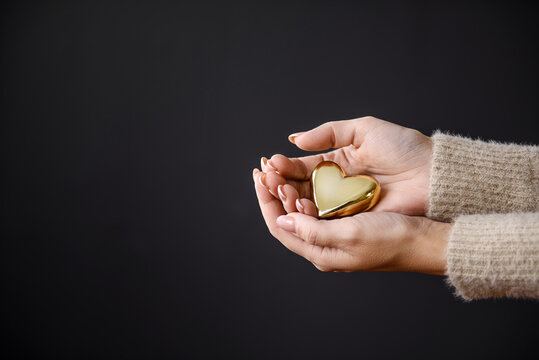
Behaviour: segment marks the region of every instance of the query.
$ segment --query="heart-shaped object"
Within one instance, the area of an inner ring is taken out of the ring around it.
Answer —
[[[344,170],[336,163],[329,161],[324,161],[317,165],[313,171],[311,177],[311,186],[314,201],[318,209],[318,215],[322,218],[326,218],[341,217],[351,215],[371,209],[377,202],[379,198],[381,190],[381,186],[376,179],[366,175],[347,176]]]

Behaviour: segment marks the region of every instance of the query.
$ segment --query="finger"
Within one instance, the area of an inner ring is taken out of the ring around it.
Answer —
[[[284,185],[279,185],[277,189],[279,197],[282,203],[284,208],[287,213],[294,212],[298,211],[296,207],[296,200],[300,197],[295,187],[289,184]]]
[[[298,132],[296,133],[291,134],[288,136],[288,140],[293,144],[295,144],[295,138],[300,135],[306,132]]]
[[[279,173],[275,167],[270,163],[266,157],[261,157],[260,162],[262,171],[267,173],[270,172],[275,172]]]
[[[298,212],[306,215],[318,218],[318,210],[316,206],[311,200],[304,198],[300,199],[296,199],[296,207]]]
[[[257,169],[253,169],[253,178],[255,186],[256,193],[261,210],[267,226],[271,233],[275,228],[275,219],[279,216],[284,214],[284,210],[279,200],[277,200],[274,196],[270,194],[268,189],[262,182],[260,178],[265,174]]]
[[[261,211],[266,224],[271,234],[275,237],[288,249],[310,261],[316,252],[313,246],[291,233],[284,230],[277,226],[276,219],[280,216],[285,214],[285,212],[280,201],[271,195],[266,187],[260,184],[259,177],[263,174],[257,169],[253,169],[253,179],[258,200]]]
[[[262,172],[266,172],[267,170],[267,158],[265,157],[261,157],[260,162],[260,168]]]
[[[314,168],[322,161],[332,161],[334,154],[330,153],[325,154],[320,154],[297,158],[289,158],[280,154],[273,155],[267,163],[276,169],[283,177],[292,179],[303,180],[307,180],[309,179]]]
[[[261,184],[267,188],[271,195],[278,199],[277,188],[279,184],[284,184],[286,181],[283,177],[279,175],[274,172],[270,172],[266,173],[262,173],[260,180]]]
[[[257,184],[265,188],[270,194],[271,195],[275,197],[275,195],[271,192],[270,188],[267,183],[267,175],[265,172],[257,170],[256,168],[253,172],[253,176],[255,175],[255,171],[257,176],[256,175]]]
[[[259,201],[263,201],[267,202],[272,200],[273,196],[269,193],[269,189],[265,182],[265,180],[266,174],[258,169],[256,168],[254,169],[253,170],[253,179],[255,182],[255,190],[257,190],[257,196],[259,200]],[[258,187],[262,188],[266,191],[258,191]]]
[[[296,158],[289,158],[280,154],[273,155],[267,164],[278,170],[276,172],[284,177],[290,182],[290,179],[309,181],[315,167],[323,161],[333,161],[340,165],[345,171],[349,175],[359,174],[367,172],[367,166],[357,157],[352,157],[346,149],[338,149],[323,154],[319,154]]]
[[[282,176],[274,171],[272,171],[267,173],[266,172],[266,176],[264,176],[264,183],[268,188],[269,191],[274,197],[279,198],[278,191],[278,187],[279,185],[283,185],[287,183],[287,180]]]
[[[298,181],[286,179],[283,176],[276,172],[267,172],[263,178],[263,182],[268,188],[271,194],[272,194],[277,198],[279,198],[278,191],[278,186],[288,184],[294,187],[300,196],[310,198],[310,183],[307,181]]]
[[[382,121],[371,117],[364,117],[358,119],[327,122],[309,131],[299,134],[294,137],[294,142],[300,149],[311,151],[316,151],[325,150],[331,148],[339,148],[351,145],[359,147],[362,141],[367,129],[375,120]]]
[[[332,248],[342,247],[349,242],[351,233],[354,229],[347,225],[348,219],[320,220],[314,217],[299,213],[291,213],[286,216],[279,217],[277,223],[282,229],[295,234],[306,242],[315,246],[322,247],[334,247]]]

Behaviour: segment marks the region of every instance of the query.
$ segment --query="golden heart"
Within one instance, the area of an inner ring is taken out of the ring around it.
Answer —
[[[314,201],[318,209],[318,213],[319,217],[324,218],[341,217],[351,215],[371,209],[377,202],[381,191],[381,187],[377,180],[367,175],[363,175],[347,176],[344,170],[336,163],[329,161],[324,161],[317,165],[313,171],[311,177],[311,186]]]

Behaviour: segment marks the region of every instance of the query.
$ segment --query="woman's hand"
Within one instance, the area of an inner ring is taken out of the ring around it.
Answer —
[[[302,208],[302,204],[296,201],[300,198],[312,199],[309,178],[315,166],[322,161],[329,160],[338,163],[349,175],[362,174],[373,176],[380,182],[382,189],[380,201],[371,211],[376,212],[393,212],[410,215],[424,215],[428,205],[428,192],[430,177],[430,161],[432,150],[432,143],[430,138],[417,131],[371,117],[364,117],[351,120],[329,122],[309,131],[291,135],[289,139],[303,150],[318,151],[333,148],[338,149],[326,153],[298,158],[288,158],[282,155],[274,155],[269,160],[262,158],[262,169],[264,173],[260,179],[260,183],[268,188],[275,197],[282,200],[284,208],[288,213],[298,211],[317,216],[316,211],[310,204]]]
[[[305,214],[295,212],[287,215],[282,203],[269,192],[268,188],[261,184],[260,178],[264,174],[255,168],[253,176],[260,207],[270,233],[289,249],[310,261],[321,271],[412,271],[440,275],[444,274],[446,264],[445,255],[448,233],[452,224],[438,222],[422,217],[415,217],[392,213],[376,212],[361,213],[354,216],[331,220],[321,220]],[[315,205],[303,198],[301,202],[310,207]]]

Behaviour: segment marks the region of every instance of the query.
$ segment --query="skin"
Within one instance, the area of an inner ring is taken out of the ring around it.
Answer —
[[[357,119],[329,122],[309,131],[290,135],[289,139],[303,150],[316,151],[335,149],[326,153],[291,159],[279,154],[261,160],[262,171],[254,169],[253,178],[260,207],[270,233],[289,249],[308,260],[321,271],[410,271],[441,275],[445,273],[446,264],[445,253],[451,224],[437,222],[424,217],[428,204],[428,196],[432,142],[430,138],[417,131],[371,117],[365,117]],[[325,160],[335,161],[349,174],[366,174],[374,177],[381,183],[382,191],[380,201],[371,211],[344,218],[328,220],[318,219],[316,207],[312,201],[309,177],[316,164]]]

